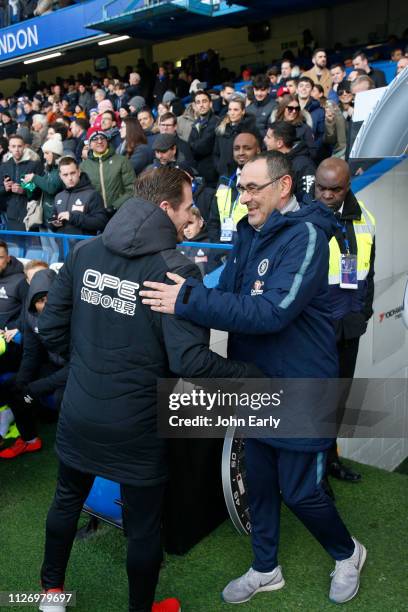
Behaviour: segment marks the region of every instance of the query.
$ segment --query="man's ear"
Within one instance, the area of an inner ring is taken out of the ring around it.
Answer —
[[[165,200],[159,204],[159,208],[160,208],[165,212],[167,213],[167,211],[170,206],[169,202]]]

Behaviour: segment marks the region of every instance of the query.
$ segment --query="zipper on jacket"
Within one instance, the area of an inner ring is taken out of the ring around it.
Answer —
[[[103,165],[103,163],[102,158],[99,158],[99,172],[100,180],[101,184],[102,196],[104,203],[104,207],[107,208],[106,193],[104,182]]]

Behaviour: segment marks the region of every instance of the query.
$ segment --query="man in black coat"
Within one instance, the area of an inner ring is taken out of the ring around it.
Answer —
[[[273,110],[276,108],[277,104],[276,100],[270,95],[270,81],[266,75],[257,75],[252,82],[255,100],[247,106],[246,111],[248,115],[254,115],[256,122],[256,127],[263,138],[265,136],[269,119]]]
[[[296,127],[285,121],[271,123],[268,129],[264,141],[268,151],[275,150],[285,154],[291,162],[294,173],[294,193],[299,201],[302,201],[304,194],[310,194],[313,190],[316,168],[315,164],[311,158],[310,149],[304,141],[298,141],[296,135]]]
[[[12,135],[9,140],[9,150],[12,156],[7,162],[0,164],[0,211],[6,212],[7,216],[7,229],[17,231],[25,231],[26,227],[23,221],[27,214],[27,202],[40,196],[40,192],[36,190],[30,195],[21,187],[21,179],[27,174],[33,173],[39,175],[43,175],[43,169],[40,161],[32,161],[26,152],[23,138],[19,135]]]
[[[108,224],[102,236],[77,245],[70,254],[48,296],[48,303],[39,323],[39,331],[49,350],[71,355],[67,385],[63,399],[56,437],[56,448],[60,463],[56,495],[48,515],[42,581],[44,589],[62,588],[77,522],[96,475],[121,483],[124,508],[124,525],[128,540],[127,570],[129,579],[130,611],[150,612],[162,558],[160,539],[161,510],[167,473],[166,441],[157,437],[157,379],[172,377],[240,377],[258,373],[252,367],[239,362],[229,361],[209,351],[209,331],[172,316],[159,316],[141,303],[138,292],[145,279],[165,280],[167,271],[200,278],[199,269],[175,249],[191,216],[192,194],[190,179],[184,171],[174,168],[160,168],[145,173],[138,178],[134,197],[125,202]]]
[[[374,82],[375,88],[385,87],[387,84],[385,74],[382,70],[372,68],[369,64],[368,59],[364,52],[358,50],[353,56],[353,66],[355,70],[364,70],[365,72],[372,80]]]
[[[103,230],[108,220],[107,212],[104,206],[102,197],[93,187],[86,173],[81,172],[77,162],[74,158],[68,156],[61,158],[59,165],[60,177],[65,186],[64,190],[55,196],[52,216],[50,222],[50,226],[54,231],[71,234],[95,234]]]
[[[194,158],[195,164],[198,174],[204,178],[207,184],[212,187],[216,185],[218,178],[214,160],[213,153],[215,142],[215,130],[219,122],[218,117],[213,113],[212,108],[211,95],[207,92],[200,90],[194,94],[194,110],[198,118],[195,122],[191,131],[188,142]]]

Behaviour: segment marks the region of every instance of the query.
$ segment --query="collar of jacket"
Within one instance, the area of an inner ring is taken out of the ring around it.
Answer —
[[[256,106],[260,107],[265,106],[270,102],[272,101],[272,99],[270,95],[267,95],[263,100],[259,101],[255,99],[254,101]]]
[[[349,190],[346,195],[344,201],[343,210],[341,215],[341,219],[346,220],[360,220],[362,213],[361,208],[355,196],[351,190]]]
[[[96,160],[102,159],[103,161],[107,159],[115,154],[115,151],[112,145],[110,144],[107,150],[102,154],[96,154],[92,151],[89,151],[88,156],[88,158],[92,159],[98,161]]]

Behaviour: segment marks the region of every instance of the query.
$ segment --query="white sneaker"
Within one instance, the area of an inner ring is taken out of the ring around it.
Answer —
[[[55,595],[55,603],[51,602],[44,601],[44,602],[40,604],[39,609],[42,612],[66,612],[66,607],[65,603],[58,603],[58,595],[64,592],[60,589],[47,589],[44,594]]]
[[[256,593],[266,591],[272,591],[280,589],[285,585],[280,566],[277,566],[271,573],[263,573],[256,571],[251,567],[245,574],[229,583],[222,592],[222,597],[225,602],[233,604],[243,603],[249,601]]]
[[[335,603],[343,603],[352,599],[358,592],[360,580],[360,573],[365,562],[367,554],[366,548],[353,537],[355,545],[355,549],[351,557],[341,561],[336,561],[335,570],[330,574],[332,578],[329,596],[330,600]]]

